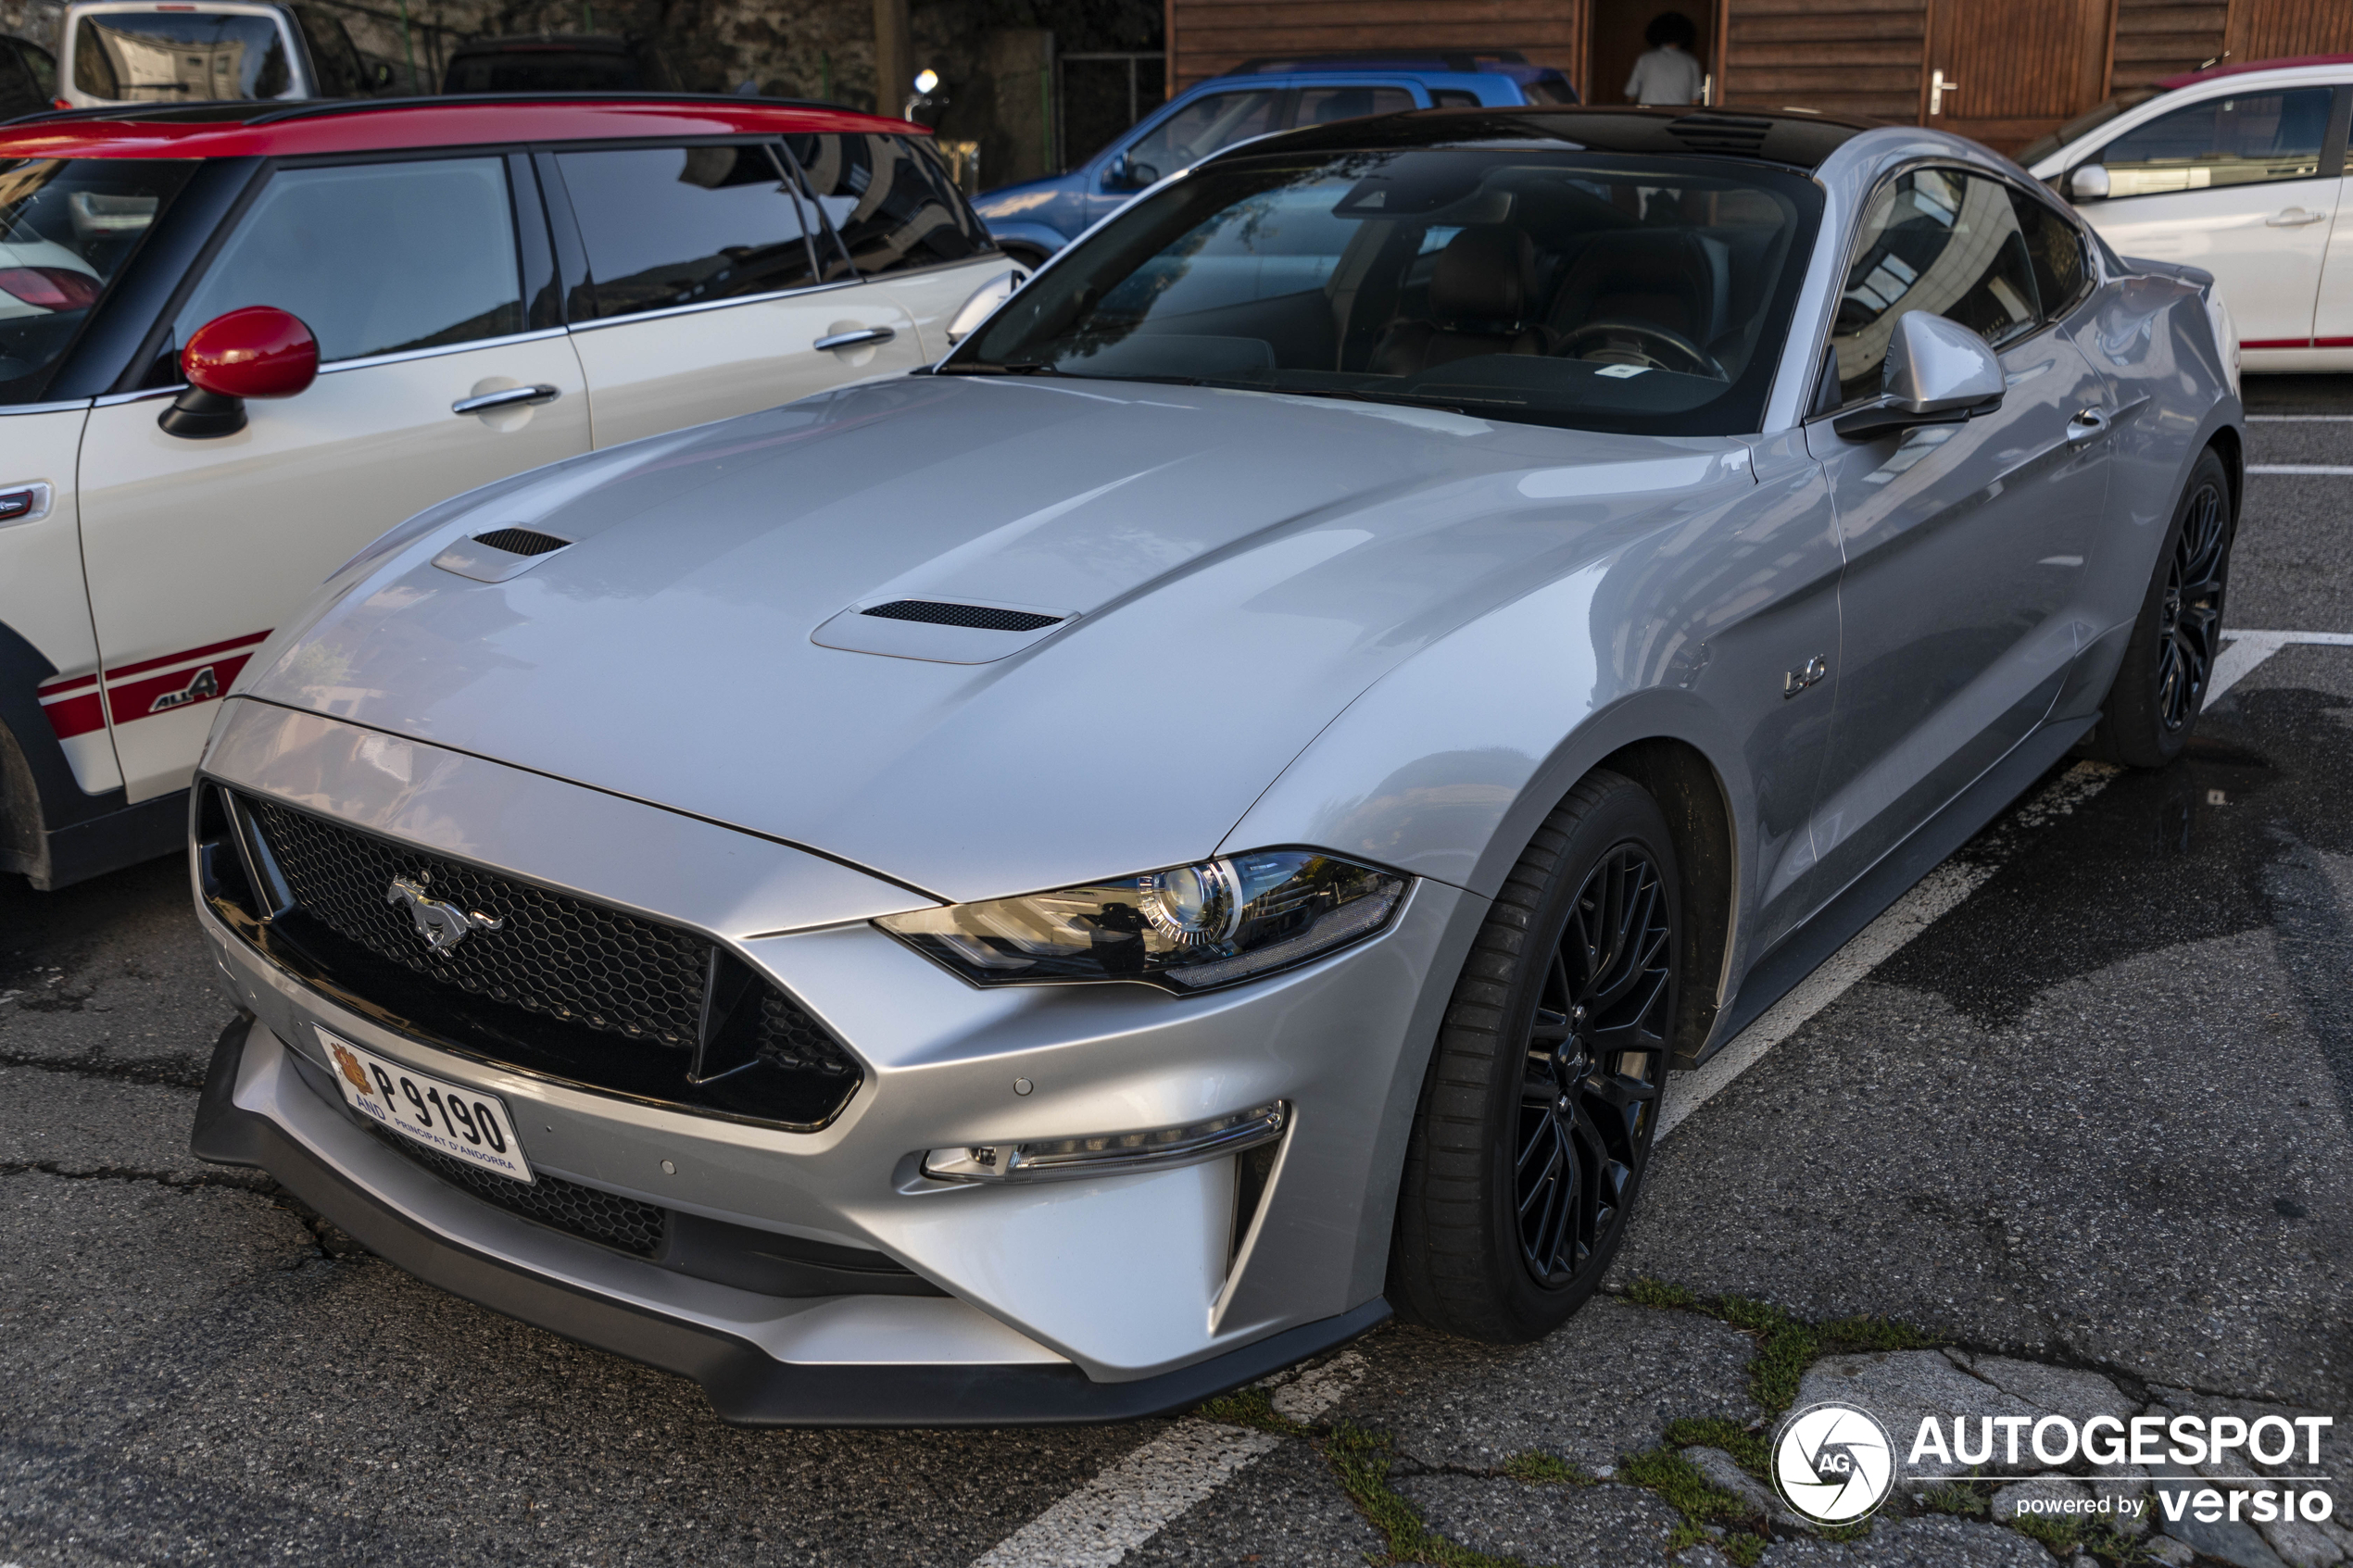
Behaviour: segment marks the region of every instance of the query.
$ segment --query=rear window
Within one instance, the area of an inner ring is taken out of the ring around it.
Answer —
[[[192,160],[106,159],[0,160],[0,404],[39,402],[79,332],[151,226],[197,167]]]
[[[213,100],[273,99],[288,95],[295,88],[283,31],[271,16],[190,12],[85,14],[76,29],[73,49],[73,83],[79,91],[103,99],[146,103],[195,103]]]
[[[805,206],[769,144],[563,152],[556,155],[587,252],[593,282],[575,292],[572,319],[608,318],[799,289],[814,282]]]

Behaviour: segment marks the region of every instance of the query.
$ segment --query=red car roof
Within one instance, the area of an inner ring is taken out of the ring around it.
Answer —
[[[2353,65],[2353,55],[2316,55],[2274,58],[2239,64],[2220,66],[2162,79],[2154,85],[2169,91],[2208,80],[2253,71],[2294,68],[2337,65]]]
[[[845,109],[724,98],[632,96],[625,98],[463,98],[277,107],[258,105],[254,119],[172,118],[62,118],[0,126],[0,157],[214,157],[303,155],[521,142],[555,142],[765,132],[871,132],[931,134],[925,126]]]

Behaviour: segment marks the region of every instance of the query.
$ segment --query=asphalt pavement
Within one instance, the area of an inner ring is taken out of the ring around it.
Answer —
[[[2213,704],[2189,757],[2158,773],[2054,772],[2064,809],[2017,809],[1960,857],[1967,894],[1869,959],[1752,1066],[1688,1112],[1660,1147],[1611,1291],[1546,1343],[1507,1351],[1400,1327],[1379,1331],[1310,1379],[1180,1419],[1078,1431],[755,1434],[719,1424],[693,1385],[564,1341],[418,1285],[280,1197],[265,1177],[195,1163],[185,1135],[206,1060],[233,1013],[198,945],[181,865],[165,860],[52,895],[0,884],[0,1563],[1361,1563],[1372,1560],[1718,1563],[1849,1563],[2054,1562],[2054,1544],[2005,1528],[1990,1490],[1898,1498],[1860,1539],[1824,1539],[1766,1517],[1740,1448],[1792,1399],[1850,1386],[1894,1403],[1946,1382],[2034,1411],[2108,1399],[2120,1411],[2221,1409],[2353,1415],[2353,646],[2286,643]],[[2234,628],[2353,634],[2353,477],[2250,476],[2228,620]],[[2351,417],[2352,378],[2249,381],[2253,464],[2353,467]],[[2104,1561],[2353,1562],[2353,1536],[2337,1521],[2304,1531],[2168,1527],[2090,1538]]]

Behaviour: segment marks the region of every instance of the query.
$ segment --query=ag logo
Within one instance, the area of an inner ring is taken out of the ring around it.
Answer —
[[[1796,1512],[1818,1524],[1850,1524],[1869,1514],[1883,1501],[1893,1485],[1894,1467],[1893,1446],[1884,1428],[1869,1414],[1853,1406],[1825,1401],[1793,1413],[1778,1430],[1772,1450],[1774,1478],[1781,1497]]]

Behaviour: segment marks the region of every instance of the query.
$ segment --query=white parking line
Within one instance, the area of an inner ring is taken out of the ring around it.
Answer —
[[[1656,1136],[1663,1140],[1684,1120],[1796,1030],[1983,884],[2021,847],[2024,840],[2010,828],[2031,829],[2071,811],[2104,789],[2119,771],[2102,763],[2078,762],[2017,812],[1969,859],[1949,859],[1937,866],[1765,1013],[1694,1072],[1671,1075]]]
[[[2251,475],[2353,476],[2353,465],[2272,464],[2269,465],[2249,465],[2245,471]]]
[[[1283,1440],[1267,1433],[1189,1417],[1109,1467],[1083,1486],[1062,1499],[975,1562],[973,1568],[1108,1568]],[[1351,1350],[1277,1388],[1271,1399],[1278,1413],[1303,1423],[1314,1421],[1347,1393],[1367,1370],[1361,1356]]]
[[[2353,634],[2336,633],[2249,630],[2225,632],[2226,647],[2215,661],[2204,704],[2208,706],[2271,656],[2288,645],[2353,646]]]

